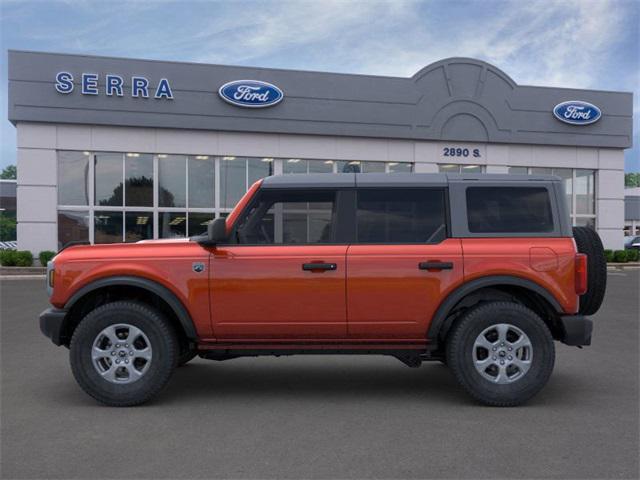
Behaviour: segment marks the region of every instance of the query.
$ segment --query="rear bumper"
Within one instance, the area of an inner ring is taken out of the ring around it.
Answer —
[[[65,339],[63,337],[65,319],[68,311],[54,308],[48,308],[40,314],[39,319],[40,329],[43,334],[50,339],[54,344],[59,346],[63,344]]]
[[[560,323],[562,332],[560,340],[561,342],[571,346],[577,346],[590,345],[593,327],[593,321],[586,317],[581,315],[560,316]]]

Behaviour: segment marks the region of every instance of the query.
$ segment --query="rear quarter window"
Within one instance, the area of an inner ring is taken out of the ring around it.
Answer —
[[[543,187],[468,187],[466,191],[466,199],[469,231],[473,233],[536,233],[553,232],[554,226],[549,191]]]

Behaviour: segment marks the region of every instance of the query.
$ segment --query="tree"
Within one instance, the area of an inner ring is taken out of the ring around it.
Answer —
[[[17,171],[16,166],[14,165],[10,165],[6,167],[5,167],[0,174],[0,178],[3,179],[16,179]]]
[[[626,173],[625,176],[625,187],[627,188],[640,187],[640,172],[636,172],[634,173]]]

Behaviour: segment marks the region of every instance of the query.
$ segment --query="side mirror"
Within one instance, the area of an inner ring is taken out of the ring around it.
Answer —
[[[208,239],[208,243],[214,245],[223,242],[227,239],[226,219],[221,217],[214,220],[208,224],[207,233]]]

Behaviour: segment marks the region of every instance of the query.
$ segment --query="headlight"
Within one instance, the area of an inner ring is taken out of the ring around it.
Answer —
[[[55,271],[54,262],[50,260],[47,264],[47,268],[46,281],[47,292],[50,297],[53,293],[53,291],[55,280]]]

